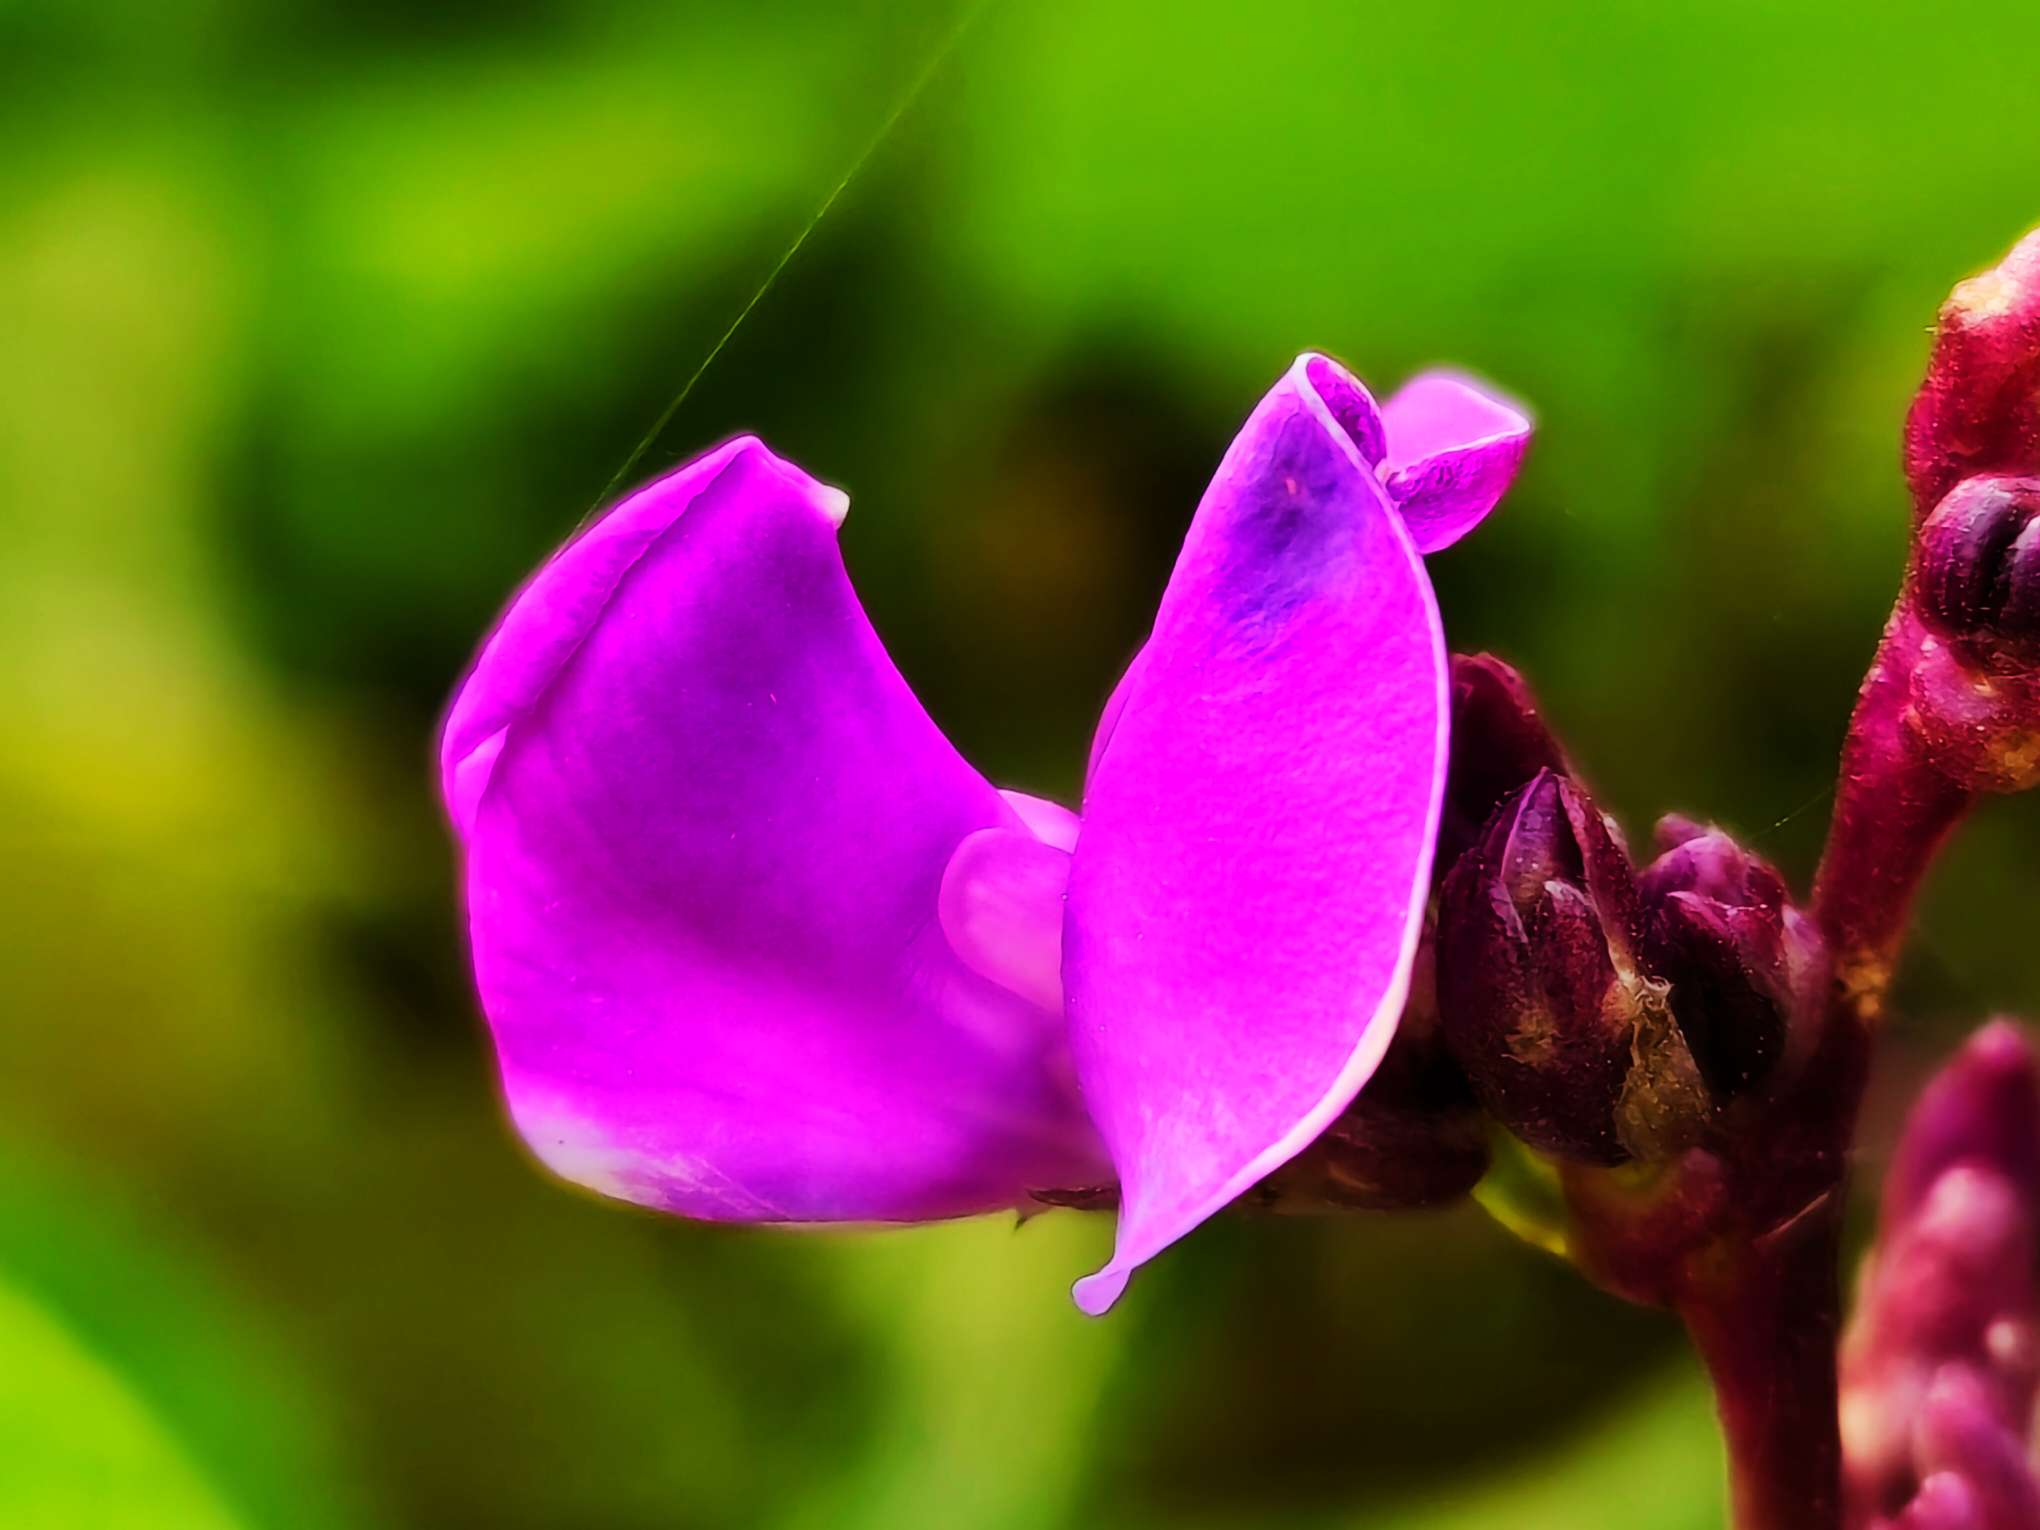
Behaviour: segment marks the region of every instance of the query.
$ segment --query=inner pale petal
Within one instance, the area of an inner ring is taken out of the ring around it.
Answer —
[[[945,871],[938,900],[939,921],[954,953],[971,970],[1048,1011],[1059,1014],[1064,1006],[1061,970],[1063,910],[1071,859],[1069,852],[1030,834],[990,827],[970,834],[959,844]]]
[[[1061,850],[1072,851],[1076,845],[1080,826],[1078,815],[1058,802],[1009,789],[1001,789],[999,793],[1036,838]]]

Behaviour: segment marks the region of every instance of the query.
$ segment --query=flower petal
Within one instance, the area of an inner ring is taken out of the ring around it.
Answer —
[[[452,703],[442,733],[442,788],[454,827],[464,840],[510,723],[529,710],[603,614],[619,582],[681,511],[742,452],[759,444],[740,437],[696,459],[612,509],[571,541],[529,582],[505,612]],[[817,508],[839,524],[847,511],[847,496],[816,484]]]
[[[626,501],[546,566],[511,606],[449,714],[445,743],[447,803],[466,840],[470,929],[479,990],[494,1033],[511,1113],[533,1150],[558,1173],[609,1194],[696,1217],[747,1220],[912,1220],[1014,1206],[1033,1188],[1098,1182],[1097,1143],[1068,1084],[1059,1020],[969,970],[953,953],[937,920],[937,893],[954,849],[977,830],[1023,833],[1020,815],[954,752],[908,690],[856,602],[834,538],[847,501],[748,438],[711,453]]]
[[[1328,359],[1305,355],[1263,401],[1230,448],[1196,514],[1146,647],[1121,687],[1109,748],[1098,751],[1069,882],[1063,966],[1079,1080],[1118,1170],[1124,1202],[1114,1260],[1077,1287],[1078,1304],[1095,1313],[1115,1300],[1131,1270],[1307,1146],[1349,1102],[1384,1054],[1402,1007],[1420,932],[1446,762],[1449,669],[1434,598],[1416,550],[1337,402],[1358,387]]]
[[[1080,821],[1076,813],[1056,802],[1010,789],[1001,789],[1000,794],[1034,836],[1043,842],[1066,852],[1074,849],[1079,834]]]
[[[1382,412],[1387,441],[1382,476],[1421,553],[1438,551],[1458,541],[1494,509],[1514,479],[1529,445],[1532,426],[1525,410],[1470,378],[1451,372],[1437,371],[1418,375],[1391,397]]]
[[[940,920],[952,948],[970,969],[1059,1017],[1064,1009],[1061,967],[1063,904],[1071,858],[1070,853],[1029,833],[986,828],[967,836],[950,860],[940,891]]]
[[[1514,479],[1528,445],[1532,425],[1526,413],[1501,395],[1457,374],[1436,370],[1413,379],[1381,409],[1358,378],[1320,357],[1313,380],[1323,401],[1362,457],[1381,476],[1420,553],[1438,551],[1461,539],[1494,509]],[[1110,739],[1140,660],[1137,654],[1106,703],[1091,747],[1092,770]]]

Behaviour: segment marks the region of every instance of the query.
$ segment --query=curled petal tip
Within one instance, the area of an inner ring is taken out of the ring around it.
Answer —
[[[1072,1286],[1072,1297],[1078,1308],[1088,1316],[1101,1317],[1119,1300],[1129,1281],[1129,1273],[1116,1262],[1094,1274],[1079,1280]]]
[[[1392,395],[1382,410],[1387,449],[1381,468],[1383,478],[1420,551],[1427,554],[1448,547],[1468,534],[1494,509],[1515,479],[1531,441],[1532,421],[1526,409],[1488,385],[1458,372],[1439,370],[1421,374]]]
[[[778,454],[757,435],[745,434],[732,439],[720,450],[729,453],[731,460],[747,462],[773,478],[788,492],[811,507],[831,526],[839,528],[846,521],[850,506],[850,497],[846,491],[821,481],[791,460]],[[684,465],[640,492],[650,493],[689,470]]]
[[[1320,352],[1305,352],[1298,356],[1290,372],[1301,396],[1321,403],[1337,430],[1369,467],[1378,468],[1386,454],[1386,430],[1380,406],[1363,383],[1344,366]]]

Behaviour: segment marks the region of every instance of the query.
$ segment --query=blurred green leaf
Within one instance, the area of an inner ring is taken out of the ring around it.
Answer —
[[[1513,1470],[1458,1486],[1443,1484],[1402,1505],[1352,1520],[1352,1530],[1571,1530],[1587,1524],[1621,1526],[1625,1530],[1714,1530],[1724,1522],[1724,1478],[1710,1396],[1703,1378],[1690,1367],[1619,1399],[1571,1442]],[[1479,1441],[1468,1441],[1469,1455],[1477,1465]]]
[[[26,1294],[0,1277],[0,1522],[19,1530],[246,1530],[210,1488],[176,1441],[118,1375]]]
[[[1088,1324],[1064,1294],[1107,1236],[1102,1218],[793,1239],[646,1218],[561,1191],[520,1154],[496,1099],[430,767],[435,714],[501,599],[579,517],[951,26],[946,0],[766,0],[740,7],[605,0],[0,1],[0,1041],[6,1349],[101,1410],[35,1413],[0,1494],[64,1459],[34,1427],[114,1455],[154,1438],[190,1498],[269,1525],[614,1527],[1258,1524],[1686,1530],[1719,1512],[1715,1430],[1691,1376],[1650,1389],[1671,1324],[1609,1304],[1470,1216],[1204,1228],[1145,1273],[1120,1312]],[[1843,714],[1895,584],[1906,519],[1894,437],[1939,296],[2040,216],[2040,149],[2025,89],[2040,13],[2020,0],[1946,7],[1625,0],[1567,13],[1478,0],[1402,7],[997,3],[709,371],[642,470],[749,427],[856,496],[843,547],[873,621],[942,726],[999,782],[1074,790],[1097,708],[1142,632],[1204,480],[1257,391],[1304,345],[1334,348],[1382,385],[1440,358],[1490,373],[1537,409],[1540,440],[1503,514],[1432,565],[1454,644],[1517,658],[1601,797],[1637,830],[1667,807],[1725,818],[1801,877],[1812,865]],[[2000,803],[1931,888],[1900,1043],[1925,1059],[1952,1021],[2040,994],[2040,956],[2006,893],[2040,861],[2040,803]]]
[[[333,1471],[326,1420],[258,1301],[178,1248],[181,1238],[148,1217],[70,1177],[32,1171],[18,1155],[0,1154],[0,1499],[0,1525],[182,1525],[232,1522],[243,1530],[330,1530],[360,1521],[359,1494]],[[57,1518],[17,1520],[4,1511],[13,1490],[29,1496]],[[159,1519],[144,1512],[154,1491],[164,1494]],[[74,1504],[78,1519],[61,1518],[65,1504]]]
[[[887,1336],[891,1373],[870,1449],[847,1478],[823,1483],[787,1522],[791,1530],[888,1529],[953,1525],[1024,1530],[1061,1523],[1076,1512],[1098,1437],[1110,1428],[1104,1393],[1136,1319],[1099,1322],[1080,1317],[1067,1294],[1071,1280],[1104,1262],[1110,1242],[1103,1218],[1052,1212],[1018,1226],[1003,1217],[875,1237],[833,1251],[847,1303],[859,1320]]]

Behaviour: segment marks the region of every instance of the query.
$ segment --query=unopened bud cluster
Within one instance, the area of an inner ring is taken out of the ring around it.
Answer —
[[[1466,837],[1443,884],[1437,934],[1439,1006],[1444,1038],[1486,1109],[1525,1144],[1562,1159],[1592,1164],[1663,1160],[1700,1140],[1730,1102],[1765,1085],[1803,1058],[1820,1013],[1827,976],[1825,953],[1811,922],[1792,906],[1777,872],[1721,832],[1673,819],[1661,827],[1662,856],[1639,875],[1615,823],[1599,810],[1542,724],[1519,677],[1490,659],[1462,660],[1456,673],[1457,731],[1448,794],[1448,829],[1486,808],[1487,818]]]
[[[1487,655],[1455,658],[1452,754],[1438,848],[1439,889],[1396,1040],[1368,1087],[1314,1145],[1248,1197],[1274,1211],[1434,1206],[1469,1192],[1489,1167],[1488,1122],[1496,1122],[1535,1151],[1571,1163],[1606,1166],[1666,1160],[1705,1140],[1743,1098],[1760,1097],[1797,1073],[1817,1036],[1830,974],[1824,943],[1775,870],[1720,830],[1671,817],[1658,826],[1659,857],[1639,872],[1617,825],[1595,805],[1514,669]]]

